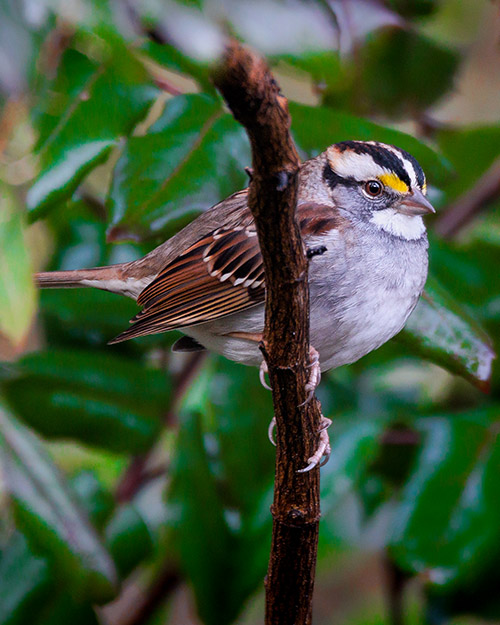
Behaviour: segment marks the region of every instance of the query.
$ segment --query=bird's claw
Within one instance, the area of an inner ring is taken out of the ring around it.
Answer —
[[[304,402],[298,405],[301,407],[310,402],[321,380],[321,372],[319,354],[313,346],[310,346],[309,353],[309,362],[308,366],[311,370],[308,381],[305,386],[307,396]]]
[[[310,346],[309,353],[309,364],[306,366],[311,370],[308,381],[305,386],[305,391],[308,393],[305,401],[298,406],[301,407],[310,402],[321,380],[321,371],[319,358],[319,354],[314,347]],[[263,360],[260,365],[259,372],[259,378],[262,386],[268,390],[273,390],[266,381],[265,376],[268,372],[267,362]]]
[[[259,370],[259,378],[261,383],[264,388],[271,391],[272,389],[265,379],[265,374],[268,373],[268,369],[267,364],[265,360],[264,359],[261,363]]]
[[[276,425],[276,420],[274,416],[268,427],[268,437],[271,443],[276,447],[276,443],[274,439],[274,429]]]
[[[314,454],[308,460],[308,465],[304,468],[297,471],[300,473],[304,473],[309,471],[319,465],[320,467],[325,465],[328,461],[331,453],[331,448],[327,431],[328,427],[332,424],[331,420],[322,416],[320,424],[319,435],[319,444]]]
[[[308,460],[308,464],[305,468],[297,471],[301,473],[307,472],[318,466],[322,466],[328,462],[331,450],[327,429],[331,425],[332,421],[322,416],[319,431],[319,444],[317,450]],[[309,352],[309,363],[310,375],[305,387],[307,394],[307,398],[300,406],[307,404],[312,398],[316,389],[320,382],[321,378],[321,372],[319,358],[319,354],[315,348],[311,346]],[[266,381],[265,376],[268,371],[267,363],[263,360],[260,366],[259,373],[260,382],[267,390],[272,390]],[[268,428],[268,437],[271,443],[276,446],[274,435],[274,429],[276,425],[276,420],[273,416]]]

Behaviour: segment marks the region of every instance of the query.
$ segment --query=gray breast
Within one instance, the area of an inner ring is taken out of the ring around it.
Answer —
[[[424,286],[427,273],[427,240],[425,236],[417,241],[406,241],[376,232],[365,231],[363,246],[347,239],[339,250],[334,244],[323,256],[313,260],[310,267],[311,311],[311,343],[319,350],[322,369],[326,370],[353,362],[380,346],[400,331],[416,304]]]

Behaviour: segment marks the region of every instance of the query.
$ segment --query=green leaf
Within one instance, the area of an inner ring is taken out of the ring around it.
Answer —
[[[34,554],[31,550],[24,536],[19,532],[15,532],[10,538],[0,557],[0,625],[23,625],[29,621],[33,614],[37,613],[46,602],[47,594],[52,584],[52,577],[50,568],[47,560]]]
[[[200,617],[208,625],[228,625],[233,622],[242,608],[242,603],[246,596],[241,594],[239,583],[241,567],[246,565],[238,557],[217,486],[217,482],[210,465],[204,441],[200,416],[189,414],[184,417],[177,445],[177,454],[173,471],[173,482],[169,502],[177,512],[174,529],[175,544],[179,550],[182,566],[192,584]]]
[[[218,101],[206,95],[186,95],[175,97],[167,102],[164,112],[146,135],[129,139],[115,167],[108,203],[112,219],[108,238],[115,240],[147,236],[153,233],[172,233],[172,226],[182,223],[244,186],[246,178],[244,167],[252,162],[244,129],[229,115],[224,113]]]
[[[24,535],[17,530],[9,539],[2,551],[0,559],[0,625],[22,625],[33,620],[33,615],[42,616],[41,622],[53,625],[59,622],[68,622],[56,617],[62,604],[67,618],[72,604],[74,609],[71,620],[72,624],[76,623],[75,618],[89,618],[82,623],[94,623],[91,619],[93,613],[88,606],[74,605],[68,594],[67,585],[63,580],[55,578],[47,558],[41,557],[32,551]],[[89,515],[92,521],[100,526],[107,517],[114,504],[111,493],[103,488],[92,471],[82,471],[70,480],[71,489],[76,493],[79,502]]]
[[[137,453],[149,448],[155,439],[161,427],[161,416],[169,404],[170,386],[168,379],[159,371],[148,369],[136,362],[94,352],[53,351],[30,354],[20,362],[20,377],[4,385],[5,395],[13,409],[30,425],[46,436],[69,437],[116,452]]]
[[[98,479],[94,471],[88,470],[81,470],[70,479],[70,486],[79,502],[88,515],[92,523],[100,531],[108,520],[114,509],[115,503],[113,495]]]
[[[380,446],[380,438],[385,426],[385,420],[372,418],[368,419],[361,419],[343,419],[343,423],[339,424],[335,419],[330,432],[330,437],[332,450],[330,460],[322,470],[321,479],[322,514],[327,514],[334,511],[337,503],[342,497],[354,488],[374,458]]]
[[[42,216],[57,203],[69,197],[87,173],[106,158],[122,136],[130,134],[134,127],[146,114],[158,91],[150,82],[143,67],[123,46],[107,64],[99,67],[91,74],[86,71],[79,71],[71,95],[64,104],[64,111],[59,121],[46,140],[40,151],[41,171],[27,195],[27,203],[34,219]]]
[[[38,139],[35,148],[38,152],[44,145],[55,130],[59,122],[73,102],[84,90],[97,70],[97,66],[84,54],[69,47],[63,54],[59,62],[57,74],[54,80],[47,80],[45,87],[45,92],[35,106],[32,112],[35,127],[38,132]]]
[[[360,51],[357,61],[357,72],[356,83],[351,96],[353,105],[358,111],[371,113],[375,110],[391,116],[410,116],[427,108],[450,89],[459,60],[458,54],[440,45],[412,29],[393,28],[380,31],[370,38]]]
[[[373,140],[395,145],[406,150],[416,158],[434,184],[439,184],[449,176],[449,167],[444,159],[426,145],[406,133],[385,127],[365,119],[325,107],[314,107],[290,102],[289,106],[292,119],[292,132],[299,148],[310,158],[325,150],[331,144],[349,139],[362,140]]]
[[[233,592],[242,602],[259,588],[265,575],[268,563],[272,522],[269,510],[272,502],[275,462],[275,449],[268,439],[268,426],[273,413],[271,394],[260,383],[258,374],[254,368],[238,365],[224,358],[219,357],[210,359],[213,364],[206,378],[206,397],[208,406],[203,409],[203,414],[209,417],[207,437],[212,437],[218,453],[210,458],[214,473],[218,478],[217,483],[219,496],[226,512],[226,517],[232,519],[233,557],[237,562],[244,563],[233,576]]]
[[[65,625],[70,622],[73,625],[101,625],[102,621],[99,620],[93,607],[89,602],[77,602],[66,592],[55,588],[47,599],[48,604],[43,611],[37,615],[39,617],[34,621],[30,619],[31,625]]]
[[[427,282],[426,289],[417,306],[397,340],[402,342],[414,353],[442,366],[451,372],[462,376],[482,390],[488,389],[492,366],[492,362],[495,357],[489,338],[479,326],[434,279],[430,278]]]
[[[241,511],[243,518],[251,514],[262,497],[273,482],[274,472],[275,448],[269,443],[267,431],[273,412],[271,394],[261,385],[256,369],[236,364],[224,358],[219,357],[212,360],[214,364],[209,379],[207,397],[209,404],[209,409],[220,451],[218,459],[225,486],[225,501],[228,506]],[[252,401],[247,401],[250,396]]]
[[[66,579],[75,597],[85,598],[97,603],[109,601],[116,594],[116,574],[113,563],[83,511],[77,505],[68,486],[37,437],[0,407],[0,450],[4,471],[4,476],[18,524],[35,550],[48,558],[57,569],[61,579]]]
[[[74,290],[48,290],[42,291],[40,299],[42,312],[51,345],[65,343],[74,348],[76,344],[81,343],[88,345],[105,345],[108,341],[126,328],[128,322],[138,311],[137,305],[131,299],[95,289],[76,289]],[[136,342],[130,342],[130,348],[137,346]]]
[[[400,567],[415,572],[426,571],[429,580],[438,587],[452,586],[474,577],[489,560],[489,554],[498,552],[500,513],[500,493],[497,487],[500,450],[496,428],[494,424],[498,410],[490,409],[464,416],[434,417],[419,420],[418,426],[425,436],[423,446],[416,463],[416,470],[403,491],[401,504],[395,515],[395,522],[390,551]]]
[[[119,506],[106,528],[106,543],[111,553],[122,578],[127,577],[139,564],[153,555],[160,545],[161,538],[169,522],[171,515],[170,509],[162,498],[165,485],[164,476],[150,482],[141,488],[132,501]]]
[[[134,504],[127,504],[118,508],[106,529],[106,544],[115,562],[120,575],[124,579],[144,560],[153,554],[153,545],[150,533],[142,517],[137,510]]]
[[[0,331],[12,342],[15,347],[20,347],[31,325],[36,303],[36,296],[32,278],[32,269],[30,255],[27,249],[23,231],[23,223],[21,211],[16,205],[14,197],[4,184],[0,184]]]
[[[456,129],[444,129],[437,132],[436,140],[441,151],[452,164],[456,174],[447,186],[446,191],[451,198],[462,194],[479,179],[500,155],[500,125],[485,126]]]
[[[406,18],[410,18],[427,16],[435,12],[438,7],[438,4],[436,0],[389,0],[388,4],[397,12]]]
[[[161,44],[148,40],[141,44],[139,49],[145,53],[150,58],[161,66],[169,70],[177,73],[186,74],[194,78],[202,87],[204,92],[210,93],[215,91],[213,84],[210,79],[209,69],[209,65],[198,61],[184,54],[177,48],[167,42]]]

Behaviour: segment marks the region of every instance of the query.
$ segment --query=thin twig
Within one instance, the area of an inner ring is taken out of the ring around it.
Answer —
[[[289,131],[290,121],[287,103],[266,64],[258,56],[234,41],[227,46],[223,60],[214,75],[215,86],[220,90],[234,116],[247,130],[252,150],[252,177],[249,190],[249,207],[254,217],[264,264],[266,284],[266,321],[262,348],[269,370],[277,428],[276,476],[273,507],[273,535],[266,587],[266,625],[306,625],[311,623],[319,518],[319,468],[306,473],[297,473],[304,467],[317,446],[320,417],[319,403],[314,399],[305,405],[309,344],[309,299],[307,277],[307,261],[295,215],[299,174],[299,159]]]
[[[405,613],[404,608],[404,592],[410,576],[401,570],[394,562],[387,552],[384,558],[384,563],[388,592],[388,606],[389,621],[391,625],[404,625],[405,620],[404,617]]]
[[[130,593],[133,597],[127,598],[120,598],[123,602],[118,614],[112,618],[111,622],[115,625],[143,625],[150,622],[151,618],[155,613],[165,602],[170,595],[174,592],[181,582],[182,578],[179,572],[170,560],[169,560],[155,576],[152,582],[138,598],[135,593]]]
[[[435,223],[435,231],[443,237],[450,239],[456,237],[471,221],[476,216],[495,200],[500,197],[500,159],[497,159],[485,173],[480,178],[475,185],[448,207],[446,211],[442,213]]]

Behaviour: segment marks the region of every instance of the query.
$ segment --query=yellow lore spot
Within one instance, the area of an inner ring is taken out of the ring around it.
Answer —
[[[384,174],[377,177],[384,185],[391,188],[400,193],[408,193],[409,189],[408,185],[399,178],[396,174],[392,173]]]

